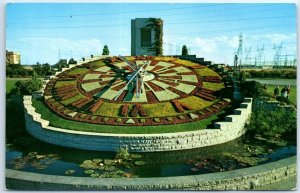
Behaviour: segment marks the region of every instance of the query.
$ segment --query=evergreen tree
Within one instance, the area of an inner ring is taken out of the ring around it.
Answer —
[[[104,45],[103,51],[102,55],[109,55],[110,52],[107,45]]]
[[[182,55],[189,55],[188,52],[187,46],[185,45],[183,45],[182,50]]]

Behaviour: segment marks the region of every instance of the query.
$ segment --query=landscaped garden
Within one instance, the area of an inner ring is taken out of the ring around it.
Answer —
[[[180,131],[188,131],[206,128],[206,126],[212,124],[212,121],[218,119],[217,115],[224,113],[223,109],[230,106],[230,99],[224,99],[223,94],[226,88],[223,80],[227,75],[218,73],[206,66],[188,61],[170,57],[127,57],[127,62],[118,57],[112,57],[78,65],[61,73],[47,83],[44,93],[44,100],[34,100],[33,103],[39,113],[45,118],[50,121],[51,125],[68,129],[78,130],[78,128],[88,131],[97,132],[136,133],[156,133]],[[143,70],[138,80],[130,80],[130,78],[137,74],[131,65]],[[143,129],[135,129],[131,126],[143,126]],[[122,129],[116,126],[123,125]]]

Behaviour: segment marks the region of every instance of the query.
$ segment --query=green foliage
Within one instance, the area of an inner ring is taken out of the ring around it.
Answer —
[[[185,45],[183,45],[182,50],[182,55],[189,55],[188,52],[187,46]]]
[[[103,50],[102,55],[109,55],[110,52],[107,45],[104,45],[104,46]]]
[[[41,77],[49,75],[53,75],[54,73],[54,71],[48,63],[42,64],[37,63],[34,67],[33,65],[33,68],[37,75]]]
[[[11,91],[11,94],[24,95],[30,95],[34,92],[40,90],[42,87],[42,81],[38,79],[37,80],[37,75],[38,74],[34,73],[32,79],[26,80],[20,80],[15,83],[15,89],[14,87]]]
[[[155,38],[154,47],[149,50],[150,51],[155,51],[155,54],[158,56],[163,55],[163,46],[162,48],[163,42],[163,20],[160,18],[150,18],[148,22],[149,24],[145,27],[149,27],[152,28],[155,32]]]
[[[263,88],[263,85],[256,81],[244,81],[246,82],[242,82],[240,86],[241,86],[241,90],[243,94],[247,97],[251,97],[256,98],[261,96],[265,96],[267,95],[267,91]]]
[[[272,136],[277,134],[281,134],[289,132],[296,132],[297,122],[296,117],[296,113],[295,111],[287,110],[283,108],[279,108],[279,109],[268,111],[261,109],[253,112],[251,118],[250,125],[248,126],[248,130],[256,134],[268,135]]]
[[[65,60],[60,60],[60,61],[53,65],[53,67],[57,69],[59,71],[61,71],[63,67],[64,68],[68,67],[67,61]]]
[[[77,64],[77,61],[72,58],[71,58],[68,63],[69,64]]]
[[[238,77],[239,81],[244,82],[245,81],[247,76],[246,73],[247,72],[241,71],[238,75]]]
[[[278,70],[250,70],[246,71],[249,76],[249,78],[280,78],[295,79],[297,74],[296,70],[290,69],[282,69],[280,70],[276,69]]]
[[[6,65],[6,76],[9,77],[14,78],[19,77],[17,78],[24,77],[29,77],[31,76],[33,72],[32,70],[28,70],[23,67],[23,66],[19,64],[16,64],[12,65]]]

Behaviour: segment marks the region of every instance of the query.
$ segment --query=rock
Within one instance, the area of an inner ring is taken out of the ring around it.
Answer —
[[[75,170],[67,170],[66,172],[65,170],[65,175],[71,175],[75,173]]]
[[[189,114],[192,119],[197,119],[199,117],[195,114],[191,113]]]
[[[124,123],[129,124],[134,124],[135,123],[133,119],[129,119]]]
[[[76,112],[72,112],[68,114],[68,116],[73,117],[78,113]]]

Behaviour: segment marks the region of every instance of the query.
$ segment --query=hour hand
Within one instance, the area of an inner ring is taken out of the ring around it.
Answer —
[[[132,70],[135,71],[137,70],[137,66],[129,61],[124,57],[120,55],[119,54],[119,58],[120,58],[127,63]]]

